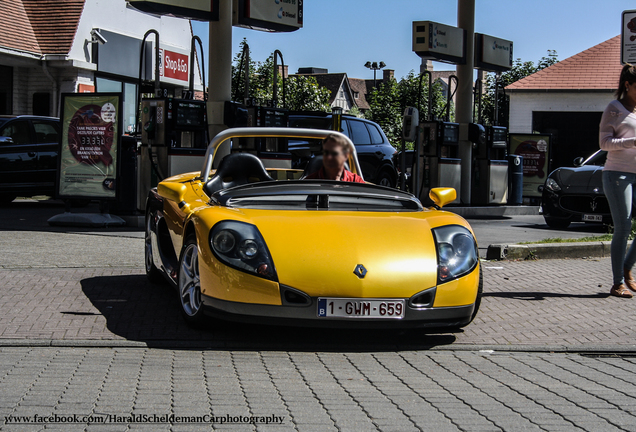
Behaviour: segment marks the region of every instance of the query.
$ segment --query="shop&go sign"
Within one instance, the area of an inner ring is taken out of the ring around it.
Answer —
[[[184,52],[178,52],[173,48],[168,49],[164,47],[160,49],[160,81],[183,86],[188,84],[189,80],[189,54]]]

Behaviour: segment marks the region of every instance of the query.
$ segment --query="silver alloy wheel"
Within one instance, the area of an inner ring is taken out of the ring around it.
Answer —
[[[149,215],[146,222],[145,241],[145,267],[147,274],[153,270],[154,263],[153,258],[151,230],[151,215]]]
[[[198,260],[198,248],[196,244],[188,244],[184,251],[180,266],[179,277],[179,290],[182,307],[184,312],[189,316],[195,316],[199,311],[201,307],[201,295]]]

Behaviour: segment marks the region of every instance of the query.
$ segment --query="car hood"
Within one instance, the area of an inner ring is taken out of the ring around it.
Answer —
[[[603,166],[598,166],[591,165],[573,168],[567,167],[557,169],[557,180],[564,193],[573,194],[603,194],[602,175]]]
[[[274,262],[280,283],[300,290],[311,296],[366,297],[409,297],[418,292],[435,286],[437,282],[437,261],[435,244],[431,228],[454,223],[470,228],[462,218],[451,213],[435,211],[407,212],[346,212],[324,211],[267,211],[242,209],[247,221],[256,225],[263,236]],[[354,269],[361,264],[368,270],[366,276],[361,279],[354,274]]]

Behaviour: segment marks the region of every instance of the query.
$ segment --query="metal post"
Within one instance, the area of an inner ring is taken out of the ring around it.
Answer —
[[[232,0],[219,0],[219,21],[209,23],[209,52],[208,61],[209,69],[209,89],[208,96],[209,100],[207,105],[210,137],[214,137],[218,133],[227,128],[224,123],[224,107],[226,101],[231,101],[232,75],[231,77],[232,55]]]
[[[458,26],[466,31],[466,64],[457,66],[458,86],[456,100],[456,120],[459,124],[472,122],[472,108],[474,61],[474,32],[475,0],[458,0]],[[472,149],[472,143],[466,139],[459,142],[459,154],[461,161],[461,202],[466,205],[471,203]]]

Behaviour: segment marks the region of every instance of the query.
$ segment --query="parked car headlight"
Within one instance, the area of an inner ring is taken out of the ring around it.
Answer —
[[[440,284],[456,279],[469,273],[476,267],[479,259],[478,251],[476,242],[471,232],[464,227],[457,225],[451,225],[447,226],[432,229],[436,242],[438,267],[438,284]]]
[[[276,281],[277,277],[273,261],[262,236],[256,226],[242,222],[234,221],[222,221],[213,226],[210,235],[210,244],[215,257],[229,266],[263,278]]]
[[[558,192],[561,191],[561,188],[557,182],[553,178],[549,178],[546,180],[545,187],[549,190],[554,192]]]

